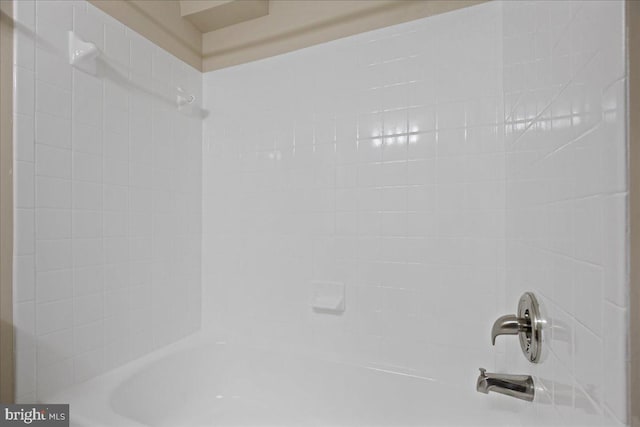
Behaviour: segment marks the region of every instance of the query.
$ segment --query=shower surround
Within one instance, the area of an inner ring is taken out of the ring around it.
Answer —
[[[490,323],[505,305],[505,154],[502,118],[502,71],[501,4],[492,3],[380,30],[249,64],[204,74],[204,101],[211,114],[204,127],[204,284],[205,324],[223,324],[242,336],[269,345],[278,345],[433,379],[471,384],[481,364],[493,368],[498,354],[488,341]],[[346,307],[342,316],[315,312],[309,307],[312,281],[344,282]]]
[[[389,424],[498,425],[621,425],[627,424],[627,198],[624,3],[620,1],[562,2],[492,2],[354,36],[275,57],[202,75],[84,2],[21,2],[17,4],[16,101],[16,308],[19,396],[25,402],[53,395],[72,404],[80,424],[200,425],[215,416],[222,423],[321,424],[371,424],[363,412]],[[526,363],[515,337],[501,337],[493,348],[488,334],[495,318],[514,311],[521,292],[536,292],[548,322],[541,364]],[[473,391],[479,366],[491,371],[533,375],[537,386],[534,404]],[[68,28],[104,51],[103,73],[97,79],[69,67],[59,51]],[[343,283],[345,291],[344,313],[330,313],[311,309],[314,282]],[[169,104],[178,85],[202,100],[207,115],[203,120],[185,115]],[[159,381],[183,400],[155,392]],[[428,414],[410,408],[438,400]],[[351,393],[337,400],[332,383]],[[212,362],[208,383],[195,387]],[[191,338],[164,346],[199,329]]]
[[[16,26],[15,37],[15,213],[15,313],[17,353],[17,401],[33,402],[72,384],[96,376],[197,330],[200,324],[201,168],[201,120],[178,112],[175,106],[176,87],[182,87],[189,93],[201,94],[201,74],[84,1],[36,1],[15,1]],[[83,39],[95,43],[102,53],[95,76],[69,66],[67,32],[71,30]]]
[[[627,420],[625,376],[627,372],[626,171],[624,25],[624,2],[493,2],[344,39],[289,54],[205,74],[204,97],[211,114],[204,124],[203,325],[222,325],[248,341],[471,388],[480,368],[537,375],[538,397],[534,405],[518,406],[524,415],[546,424],[624,424]],[[543,304],[548,321],[543,362],[532,366],[522,355],[516,338],[504,337],[492,348],[489,337],[492,322],[500,315],[514,312],[521,293],[535,291]],[[309,305],[312,281],[344,282],[346,289],[346,309],[340,316],[314,312]]]

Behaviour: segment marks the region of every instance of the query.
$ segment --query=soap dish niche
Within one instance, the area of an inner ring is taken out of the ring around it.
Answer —
[[[310,304],[314,311],[319,313],[340,314],[345,311],[345,284],[340,282],[318,281],[313,281],[311,284],[311,293]]]

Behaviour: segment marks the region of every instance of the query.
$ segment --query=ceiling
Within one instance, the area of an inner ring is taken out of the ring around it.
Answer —
[[[269,12],[269,0],[179,0],[181,16],[191,22],[200,32],[205,33],[267,15]]]
[[[488,0],[87,0],[94,5],[190,65],[204,72],[261,59],[356,34],[481,3]]]

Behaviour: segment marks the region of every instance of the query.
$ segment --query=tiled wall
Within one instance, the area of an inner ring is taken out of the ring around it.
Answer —
[[[205,107],[212,112],[204,126],[204,193],[203,304],[207,325],[227,327],[241,337],[264,344],[306,350],[329,357],[435,379],[447,379],[468,390],[475,382],[480,365],[493,370],[497,352],[489,344],[489,324],[504,305],[505,157],[503,142],[501,5],[492,3],[384,29],[257,62],[204,74]],[[314,312],[308,303],[312,280],[343,282],[346,286],[346,310],[341,316]]]
[[[495,2],[346,39],[270,59],[205,74],[204,101],[213,114],[204,124],[204,324],[213,328],[222,325],[240,337],[271,346],[300,349],[330,357],[454,383],[465,389],[472,388],[479,367],[534,375],[539,388],[536,404],[517,407],[523,425],[623,425],[626,421],[627,306],[624,24],[622,2]],[[536,366],[525,361],[515,337],[503,337],[493,349],[488,338],[490,325],[500,315],[514,312],[521,292],[533,291],[540,297],[547,320],[544,361]],[[309,306],[310,285],[315,279],[346,283],[346,311],[339,316],[316,313]]]
[[[88,378],[187,334],[198,326],[200,315],[200,235],[203,239],[203,316],[207,328],[223,328],[242,339],[453,383],[466,390],[473,387],[478,367],[535,375],[539,387],[537,404],[519,406],[521,424],[623,425],[626,421],[627,306],[624,24],[622,2],[494,2],[345,39],[253,63],[205,74],[203,92],[200,74],[82,1],[54,2],[17,1],[16,62],[16,302],[18,398],[26,402]],[[538,366],[525,363],[514,337],[504,337],[494,349],[487,336],[494,318],[514,310],[520,293],[535,290],[548,318],[544,359]],[[97,78],[71,68],[66,63],[66,30],[71,28],[105,52]],[[314,312],[308,303],[313,280],[337,281],[346,284],[346,311],[341,315]],[[178,112],[173,104],[177,86],[205,98],[204,149],[197,110]],[[490,406],[494,396],[477,395]]]
[[[624,60],[624,5],[622,1],[563,2],[505,2],[503,27],[507,201],[507,310],[513,310],[522,291],[534,290],[545,306],[549,322],[546,359],[536,367],[526,363],[515,343],[508,344],[505,369],[536,373],[538,377],[540,403],[522,415],[557,425],[623,425],[627,420],[626,392],[628,279],[627,274],[626,237],[627,181],[625,123],[626,70]]]
[[[17,396],[19,401],[35,401],[62,387],[89,378],[179,338],[198,328],[200,317],[201,122],[194,109],[178,112],[174,102],[178,85],[198,97],[201,92],[201,74],[83,1],[36,1],[16,1],[15,98],[16,195],[15,316],[17,331]],[[79,37],[96,44],[103,53],[95,76],[68,66],[67,31],[73,29]]]

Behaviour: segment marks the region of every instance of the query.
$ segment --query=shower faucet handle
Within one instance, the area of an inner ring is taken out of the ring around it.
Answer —
[[[506,315],[502,316],[495,321],[491,330],[491,339],[492,345],[495,345],[496,337],[500,335],[518,335],[521,348],[524,355],[531,363],[536,363],[540,360],[542,344],[542,329],[544,322],[540,315],[540,311],[538,302],[534,294],[530,292],[525,292],[519,300],[517,315]]]
[[[495,345],[496,337],[500,335],[516,335],[522,332],[530,332],[531,328],[531,325],[529,320],[525,318],[520,318],[515,315],[504,315],[497,319],[492,326],[491,337],[492,345]]]

